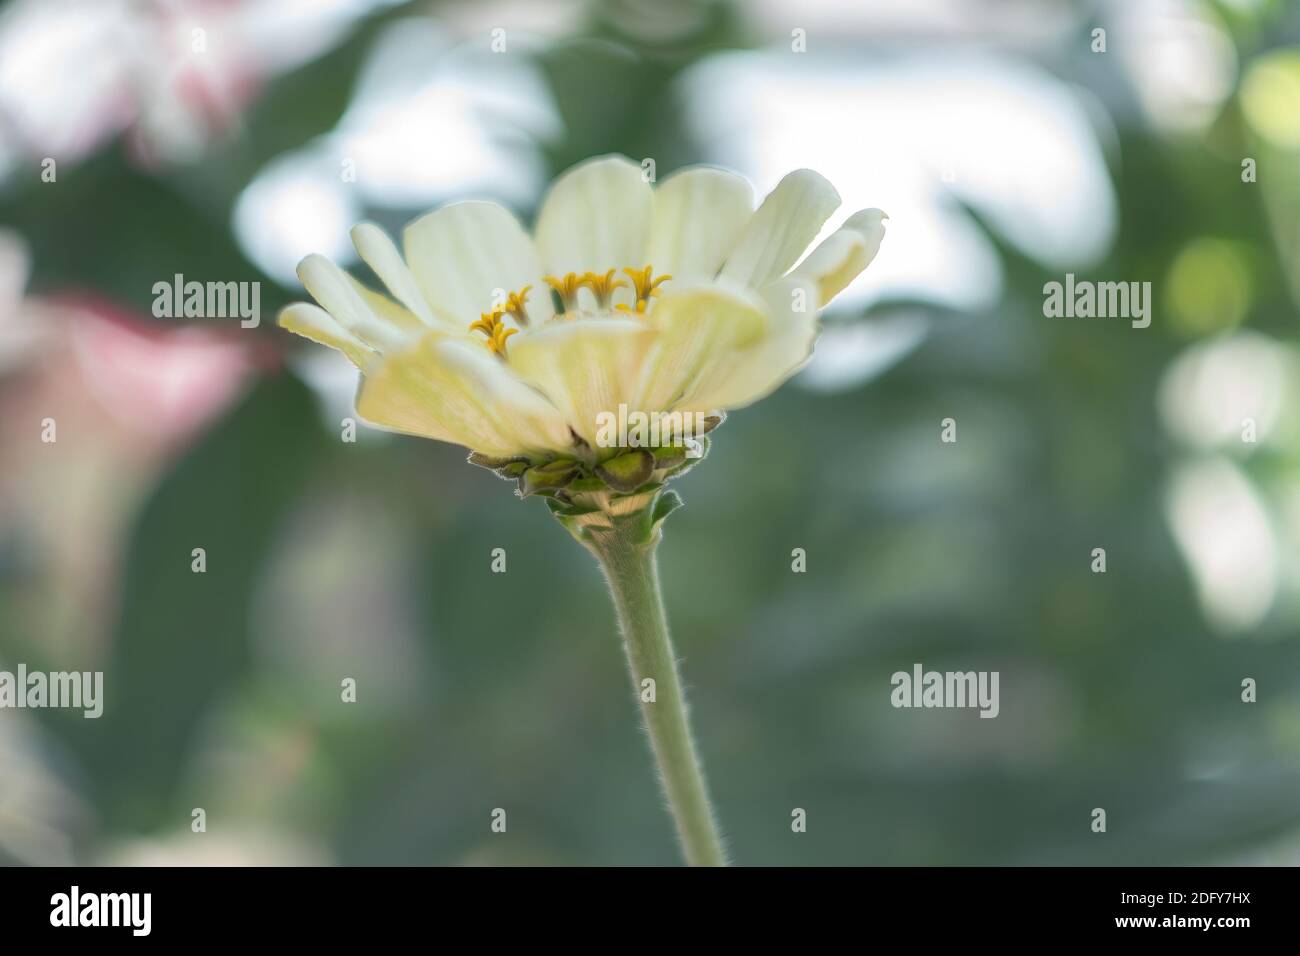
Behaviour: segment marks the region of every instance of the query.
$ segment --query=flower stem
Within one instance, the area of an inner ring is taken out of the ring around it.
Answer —
[[[693,866],[726,866],[726,862],[692,735],[660,590],[655,553],[659,535],[643,536],[630,524],[620,524],[611,529],[588,534],[584,542],[598,560],[612,593],[633,682],[659,769],[660,780],[675,822],[686,862]],[[646,689],[645,679],[654,680],[652,696]]]

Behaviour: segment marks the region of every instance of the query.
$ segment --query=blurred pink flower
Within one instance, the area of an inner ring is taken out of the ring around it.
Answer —
[[[125,544],[138,508],[171,459],[210,422],[238,400],[258,370],[279,362],[276,353],[236,329],[170,328],[131,314],[92,294],[21,300],[0,325],[18,331],[40,330],[20,356],[0,371],[0,485],[0,536],[24,571],[14,579],[26,599],[17,632],[54,659],[107,646]],[[48,421],[54,429],[55,442],[43,441]]]
[[[242,340],[240,332],[189,326],[167,329],[123,311],[104,300],[85,296],[56,297],[50,304],[67,316],[69,340],[84,386],[106,412],[132,431],[146,431],[165,441],[188,436],[229,405],[244,390],[249,374],[270,356],[256,357],[249,337]]]

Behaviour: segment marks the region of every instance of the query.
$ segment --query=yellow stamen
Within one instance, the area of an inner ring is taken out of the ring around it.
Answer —
[[[566,312],[576,311],[576,297],[578,289],[582,286],[582,279],[575,272],[569,272],[562,278],[548,275],[544,277],[544,281],[560,296],[562,304]]]
[[[659,294],[658,286],[671,279],[671,275],[666,274],[652,280],[653,266],[648,265],[641,269],[626,268],[622,271],[631,278],[634,287],[636,303],[635,312],[644,312],[650,298]]]
[[[499,325],[494,329],[488,344],[493,352],[504,357],[506,350],[506,340],[511,336],[519,332],[517,328]]]
[[[626,282],[620,279],[615,279],[616,269],[610,268],[604,276],[589,272],[584,275],[580,282],[591,290],[597,299],[598,306],[602,309],[606,309],[610,307],[612,295],[617,288],[625,286]]]
[[[580,288],[589,288],[596,299],[598,308],[602,310],[613,309],[627,314],[645,315],[649,308],[650,300],[660,294],[659,286],[673,278],[667,274],[655,277],[653,267],[648,265],[640,269],[626,268],[622,270],[631,280],[634,296],[632,304],[613,303],[612,298],[617,289],[628,286],[628,281],[615,278],[617,269],[609,269],[603,276],[590,271],[580,276],[571,272],[560,278],[550,275],[545,276],[544,280],[560,297],[567,317],[571,317],[578,312],[577,297]],[[511,295],[505,311],[519,318],[515,311],[515,296]],[[522,305],[522,297],[527,291],[527,286],[520,294]]]
[[[494,327],[499,323],[502,315],[501,311],[498,310],[490,313],[481,313],[480,319],[469,325],[469,331],[481,331],[485,334],[490,336]]]
[[[469,325],[469,331],[482,331],[487,337],[486,344],[492,352],[504,357],[506,348],[506,340],[519,330],[505,325],[502,321],[505,312],[501,310],[496,310],[490,313],[483,313],[479,320]]]
[[[532,289],[532,285],[526,285],[520,290],[509,294],[504,311],[512,316],[521,324],[527,326],[529,322],[525,307],[529,293]]]

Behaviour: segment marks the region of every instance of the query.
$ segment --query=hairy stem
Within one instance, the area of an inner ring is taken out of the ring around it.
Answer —
[[[590,534],[584,542],[596,557],[604,573],[613,598],[632,677],[659,770],[660,780],[675,822],[686,862],[694,866],[726,866],[726,862],[691,731],[659,585],[655,553],[658,537],[656,533],[647,540],[629,524]]]

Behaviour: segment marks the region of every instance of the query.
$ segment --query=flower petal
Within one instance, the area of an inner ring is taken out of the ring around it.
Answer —
[[[360,223],[352,229],[351,234],[354,246],[361,257],[397,300],[408,310],[430,327],[437,323],[410,269],[390,237],[380,228],[372,223]]]
[[[789,277],[767,285],[762,297],[771,317],[770,331],[758,344],[732,356],[732,360],[715,367],[712,377],[676,407],[683,411],[709,411],[744,407],[768,395],[799,370],[811,355],[818,330],[817,287],[810,278]]]
[[[303,258],[297,269],[298,276],[308,291],[335,320],[370,346],[384,352],[399,351],[410,345],[410,337],[401,327],[384,320],[365,302],[352,277],[327,258],[314,254]]]
[[[531,284],[535,289],[540,283],[542,271],[534,244],[512,213],[494,202],[471,201],[451,204],[426,215],[407,226],[404,233],[406,256],[418,285],[436,318],[464,329],[486,312],[504,304],[503,296]],[[554,313],[549,295],[534,294],[528,306],[533,322],[542,322]]]
[[[573,444],[565,419],[545,398],[519,380],[500,359],[475,342],[434,332],[422,339],[415,348],[385,361],[365,377],[357,397],[357,413],[371,423],[397,431],[456,443],[489,455],[504,457],[566,450]]]
[[[538,388],[564,413],[571,427],[593,448],[597,447],[601,412],[617,415],[620,403],[632,410],[641,367],[655,333],[644,320],[612,318],[555,323],[514,336],[509,343],[509,363],[522,379]]]
[[[379,354],[346,329],[323,309],[308,303],[294,303],[282,310],[278,318],[278,324],[287,330],[315,342],[340,351],[360,369],[369,369],[379,358]]]
[[[782,275],[798,260],[840,202],[839,194],[823,176],[803,168],[787,174],[753,214],[740,241],[721,271],[720,278],[738,284],[759,288]]]
[[[582,163],[563,174],[552,186],[541,206],[536,227],[537,244],[546,273],[561,276],[573,271],[580,275],[588,271],[603,275],[607,270],[644,266],[653,209],[652,191],[639,166],[623,156],[604,156]],[[622,288],[616,301],[631,302],[628,289]]]
[[[809,279],[816,283],[819,295],[819,306],[824,306],[855,279],[870,263],[877,253],[885,232],[883,221],[887,216],[879,209],[867,209],[856,213],[847,220],[842,227],[820,244],[790,273],[791,277]]]
[[[695,167],[670,175],[654,192],[654,210],[646,260],[657,272],[671,274],[677,282],[713,278],[738,241],[753,212],[752,186],[743,177],[716,168]]]
[[[655,305],[649,321],[658,334],[646,359],[639,390],[640,400],[638,407],[648,410],[665,411],[681,407],[683,402],[689,402],[701,385],[710,381],[719,368],[732,363],[736,351],[746,349],[761,341],[768,331],[769,319],[762,301],[749,291],[711,285],[675,289],[665,294]]]
[[[407,334],[408,343],[421,337],[429,331],[429,326],[406,308],[382,294],[370,289],[353,276],[348,275],[351,284],[360,298],[377,318]],[[444,331],[451,331],[446,325],[439,323],[438,328]]]

